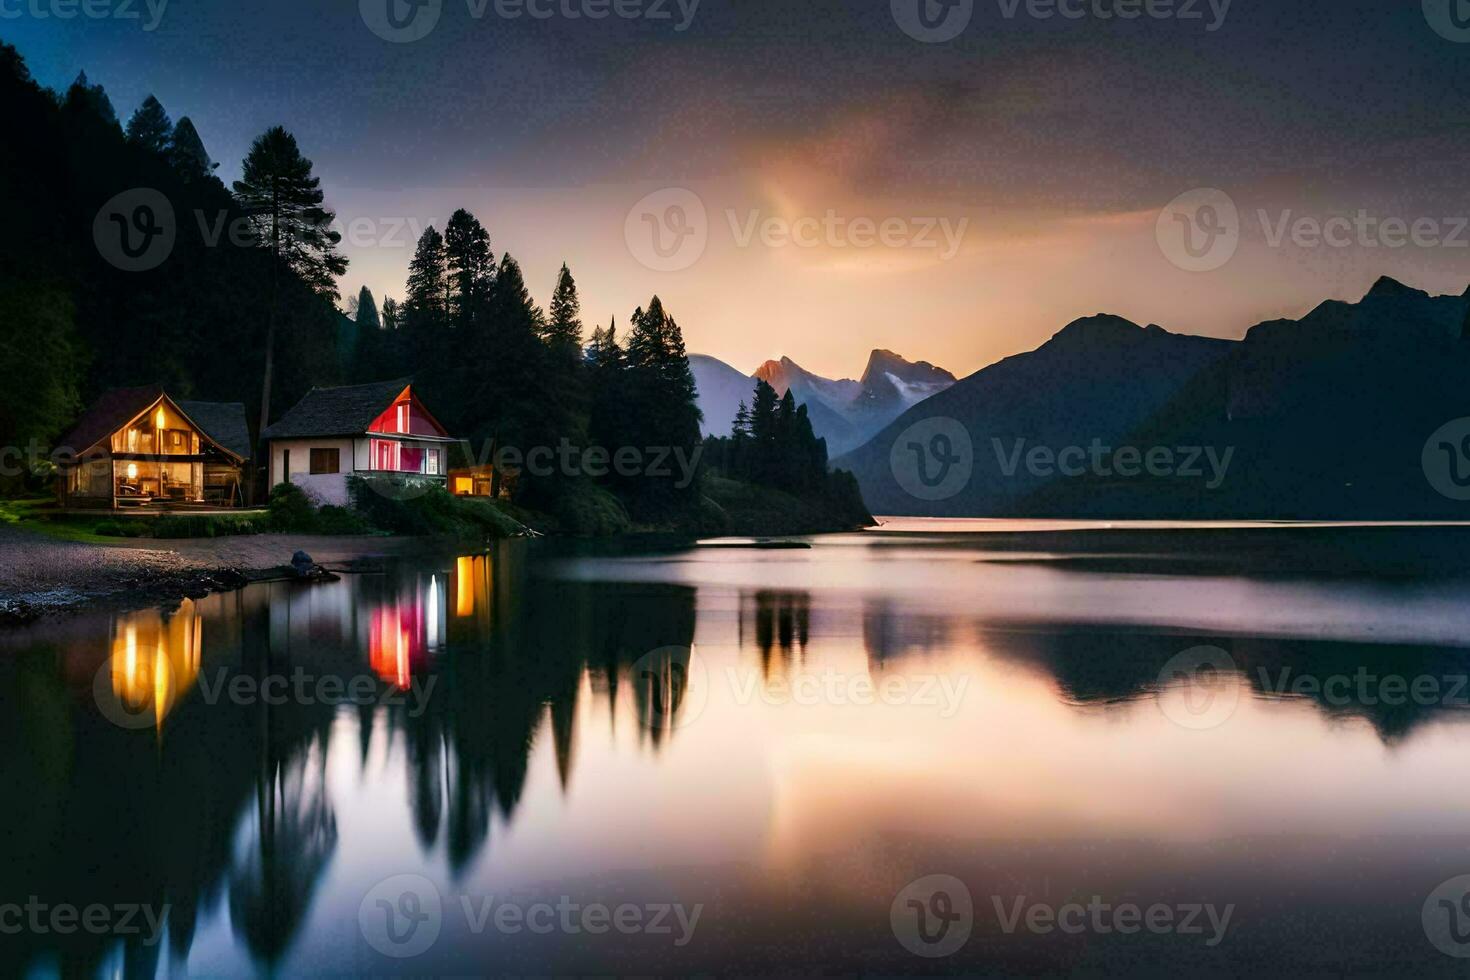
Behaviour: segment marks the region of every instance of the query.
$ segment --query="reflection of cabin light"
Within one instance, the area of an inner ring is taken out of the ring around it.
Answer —
[[[138,475],[138,469],[136,464],[130,463],[126,469],[127,478],[130,480],[135,480]]]
[[[428,606],[426,618],[427,644],[431,649],[438,649],[439,642],[440,599],[436,576],[431,576],[428,593]]]
[[[164,410],[160,405],[155,415],[155,428],[161,430],[166,427],[166,418]]]
[[[456,563],[456,615],[461,618],[473,615],[474,609],[473,580],[473,559],[469,556],[459,556]]]

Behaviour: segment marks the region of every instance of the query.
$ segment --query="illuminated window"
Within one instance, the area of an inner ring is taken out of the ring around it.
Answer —
[[[472,495],[474,482],[471,477],[455,477],[454,493],[458,495]]]
[[[379,471],[399,471],[399,445],[395,442],[384,440],[373,440],[371,444],[372,468]]]
[[[411,433],[410,404],[406,403],[401,403],[396,406],[397,418],[397,424],[396,431],[405,434]]]
[[[440,466],[440,451],[436,449],[430,449],[425,452],[425,467],[424,472],[429,475],[440,475],[441,471]]]

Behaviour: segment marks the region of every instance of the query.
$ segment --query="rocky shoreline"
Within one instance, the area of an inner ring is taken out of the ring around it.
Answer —
[[[16,529],[0,529],[0,628],[24,625],[40,619],[98,607],[137,608],[238,589],[255,582],[283,579],[325,580],[333,574],[326,566],[350,571],[380,566],[381,560],[432,549],[433,540],[408,538],[330,538],[274,534],[236,538],[181,540],[163,548],[130,542],[109,546],[60,541]],[[295,561],[303,552],[309,557],[306,563]]]

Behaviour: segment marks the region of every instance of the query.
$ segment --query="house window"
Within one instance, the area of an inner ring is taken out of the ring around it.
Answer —
[[[372,440],[371,447],[372,469],[379,471],[397,471],[399,467],[399,445],[395,442],[384,440]]]
[[[340,472],[340,450],[336,448],[312,448],[310,452],[310,475],[321,475],[336,474]]]
[[[405,402],[396,405],[397,426],[396,431],[400,433],[407,434],[411,433],[411,428],[410,407],[409,403]]]
[[[440,450],[434,449],[430,449],[425,451],[425,467],[424,472],[429,475],[441,475],[440,462]]]

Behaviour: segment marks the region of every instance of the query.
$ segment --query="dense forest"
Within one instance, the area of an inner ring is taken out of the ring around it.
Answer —
[[[109,388],[161,382],[175,397],[244,403],[255,435],[312,387],[408,377],[448,430],[467,440],[460,464],[498,461],[503,450],[558,446],[659,449],[697,462],[707,449],[718,450],[723,475],[818,499],[831,496],[824,451],[810,436],[767,441],[761,395],[753,441],[768,450],[778,445],[803,454],[788,465],[738,463],[751,453],[701,445],[698,408],[681,329],[657,297],[632,313],[622,334],[614,323],[585,332],[575,278],[564,264],[545,310],[537,304],[516,260],[467,209],[422,232],[409,265],[402,298],[377,300],[365,287],[344,301],[337,288],[347,270],[334,215],[295,136],[278,126],[256,138],[232,187],[226,187],[189,117],[175,121],[151,95],[123,124],[103,88],[81,75],[64,94],[39,87],[15,49],[0,44],[0,116],[7,132],[26,135],[0,146],[0,188],[11,229],[0,249],[0,368],[13,381],[0,396],[0,444],[49,447],[88,402]],[[719,525],[721,508],[707,496],[708,484],[667,465],[656,472],[522,474],[508,483],[519,505],[541,511],[611,512],[640,523]],[[804,410],[778,404],[769,421],[800,430]],[[161,259],[149,262],[147,248],[156,239],[168,243]],[[862,512],[854,483],[848,509]],[[33,487],[45,474],[41,463],[30,476]]]

